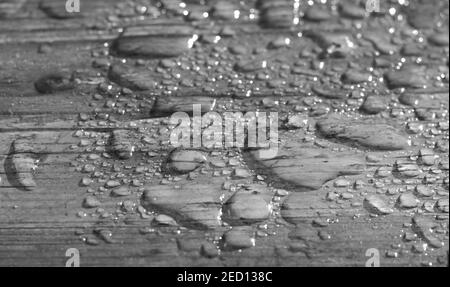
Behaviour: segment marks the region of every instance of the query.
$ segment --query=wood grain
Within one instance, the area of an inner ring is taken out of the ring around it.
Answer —
[[[361,207],[353,207],[348,204],[338,205],[324,201],[328,190],[322,189],[304,196],[304,204],[299,208],[297,221],[302,223],[296,227],[286,221],[270,218],[270,235],[257,238],[255,247],[238,252],[223,252],[218,258],[208,259],[195,252],[186,252],[178,248],[177,240],[195,239],[199,241],[221,236],[225,228],[214,230],[181,229],[180,234],[173,227],[157,227],[157,231],[148,233],[142,231],[154,227],[153,217],[143,218],[136,212],[119,212],[117,218],[100,218],[94,209],[84,209],[81,203],[89,193],[87,187],[79,185],[83,175],[77,168],[81,156],[103,153],[70,147],[80,145],[80,138],[75,136],[76,131],[96,131],[108,137],[115,126],[79,126],[80,113],[95,117],[97,107],[101,110],[108,99],[92,101],[93,94],[97,93],[98,85],[107,75],[107,71],[93,68],[91,51],[104,49],[104,42],[112,43],[121,33],[100,15],[116,13],[115,5],[123,1],[96,1],[82,18],[54,19],[38,8],[38,1],[27,1],[22,11],[6,19],[0,19],[0,266],[64,266],[67,259],[64,252],[69,248],[80,249],[82,266],[364,266],[367,259],[365,253],[368,248],[378,248],[382,253],[381,266],[420,266],[422,262],[432,261],[436,265],[446,265],[448,253],[448,216],[444,248],[431,250],[428,255],[409,252],[403,253],[396,258],[385,258],[384,252],[395,249],[395,244],[405,245],[401,238],[411,220],[410,215],[399,212],[388,216],[372,217],[367,215]],[[203,35],[219,33],[220,28],[214,27],[204,30],[191,27],[179,17],[172,19],[136,19],[129,15],[119,19],[129,36],[162,36],[170,25],[171,33],[189,34],[200,31]],[[33,156],[41,160],[32,175],[37,187],[32,190],[24,190],[15,180],[8,161],[14,153],[11,148],[15,140],[32,137]],[[78,70],[84,81],[73,90],[47,94],[38,94],[33,85],[39,75],[55,70]],[[111,197],[109,189],[98,197],[102,203],[101,208],[110,211],[119,210],[126,199],[137,205],[141,203],[142,192],[136,187],[129,196],[122,198]],[[292,242],[289,235],[296,228],[316,232],[309,243],[312,247],[306,252],[290,252],[289,247]],[[228,93],[225,87],[209,94],[194,87],[178,93],[179,101],[188,103],[193,93],[227,101],[237,95]],[[261,30],[253,23],[242,23],[240,32],[244,39],[292,33],[286,30]],[[340,221],[318,229],[311,227],[311,221],[316,218],[318,213]],[[98,238],[95,231],[100,228],[111,230],[115,243],[109,243]],[[152,117],[146,109],[144,114],[124,116],[123,127],[133,120]],[[37,54],[39,44],[51,44],[51,54]],[[258,100],[272,95],[270,90],[262,89],[255,96]],[[330,235],[331,240],[321,240],[317,234],[320,229]],[[167,147],[151,150],[159,154],[155,162],[168,151]],[[150,100],[153,90],[136,94]],[[158,186],[160,180],[150,179],[146,184]],[[198,180],[203,183],[213,181],[205,175]],[[155,115],[154,124],[168,118]],[[125,164],[119,159],[107,159],[111,163]],[[104,179],[92,189],[98,190],[108,178]],[[288,91],[286,98],[301,94]],[[61,1],[45,1],[56,7]],[[161,97],[160,102],[170,101],[170,97]],[[86,242],[86,238],[95,239],[95,244]],[[440,213],[428,213],[430,219]],[[394,157],[385,162],[393,164]],[[367,170],[372,171],[376,168],[375,164]],[[150,166],[155,163],[145,162]]]

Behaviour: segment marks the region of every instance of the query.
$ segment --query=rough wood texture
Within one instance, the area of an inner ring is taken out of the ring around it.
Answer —
[[[377,16],[367,14],[362,1],[341,1],[332,10],[331,3],[295,6],[293,1],[210,1],[200,6],[197,1],[186,1],[186,9],[176,1],[81,1],[81,13],[68,14],[61,0],[23,1],[0,0],[0,266],[65,266],[67,248],[77,248],[81,255],[81,266],[365,266],[367,249],[379,249],[381,266],[444,266],[448,264],[448,1],[412,1],[408,7],[382,0],[382,12]],[[258,151],[234,148],[182,149],[176,158],[168,141],[173,127],[168,120],[172,112],[189,112],[191,104],[203,104],[202,111],[277,111],[279,119],[280,154],[275,159],[258,159]],[[381,208],[371,195],[386,205],[385,215],[376,214]],[[237,235],[238,242],[231,240],[230,228]],[[392,18],[387,11],[391,6],[397,9]],[[394,20],[399,12],[407,21]],[[250,8],[260,11],[256,17]]]

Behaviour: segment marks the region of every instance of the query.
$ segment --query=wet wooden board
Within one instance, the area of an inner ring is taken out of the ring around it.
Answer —
[[[101,218],[94,209],[83,209],[83,200],[91,193],[79,183],[84,175],[76,168],[87,162],[79,157],[103,152],[87,151],[85,147],[71,148],[80,144],[80,137],[74,136],[77,131],[94,131],[102,134],[107,138],[118,126],[90,126],[79,121],[80,113],[92,119],[102,113],[108,100],[115,100],[114,96],[92,101],[99,84],[107,81],[107,68],[93,68],[92,51],[112,51],[108,48],[124,29],[128,29],[129,37],[159,37],[168,34],[186,34],[216,35],[222,30],[221,26],[194,26],[179,16],[173,18],[141,19],[132,13],[110,21],[101,15],[118,15],[115,5],[123,1],[98,1],[81,18],[54,19],[37,7],[39,1],[27,1],[22,10],[0,21],[0,266],[64,266],[67,259],[65,253],[68,248],[80,249],[82,266],[364,266],[367,259],[366,250],[373,247],[381,251],[381,266],[418,266],[430,262],[438,266],[447,265],[448,239],[448,224],[444,237],[445,247],[420,254],[409,251],[399,254],[394,258],[383,256],[387,251],[410,248],[401,239],[405,230],[410,230],[411,216],[402,212],[376,217],[369,216],[362,207],[325,201],[328,191],[332,189],[332,182],[327,183],[327,187],[304,195],[296,220],[301,223],[296,227],[288,222],[271,218],[268,236],[258,237],[256,246],[239,252],[222,252],[220,256],[210,259],[200,255],[198,250],[190,251],[180,250],[178,240],[192,239],[201,241],[222,235],[226,227],[215,230],[183,230],[178,234],[174,228],[153,226],[153,215],[143,219],[137,212],[124,213],[118,218]],[[213,91],[204,90],[202,86],[190,86],[168,95],[159,90],[139,91],[137,99],[148,99],[149,106],[139,113],[124,113],[123,127],[135,120],[154,118],[153,126],[169,118],[151,114],[150,109],[155,94],[162,102],[174,103],[169,96],[179,97],[181,102],[191,102],[193,96],[208,96],[224,103],[237,98],[237,107],[246,94],[236,88],[228,89],[226,80]],[[32,190],[25,190],[7,177],[15,177],[8,166],[8,159],[15,153],[10,149],[16,139],[34,137],[30,142],[37,151],[32,157],[43,158],[32,175],[37,187]],[[75,89],[47,94],[38,93],[33,84],[42,75],[56,70],[77,70],[82,80]],[[287,29],[272,29],[262,30],[253,21],[243,21],[237,24],[230,19],[223,22],[239,32],[237,39],[223,37],[230,46],[238,42],[265,42],[265,38],[275,39],[279,35],[293,36],[294,32]],[[141,192],[137,186],[129,196],[113,198],[109,189],[97,196],[102,203],[101,208],[109,211],[120,210],[127,199],[137,206],[141,204]],[[268,97],[277,97],[282,94],[292,98],[305,96],[308,86],[293,90],[278,90],[265,86],[254,94],[257,104],[266,103]],[[297,228],[312,233],[309,243],[313,248],[292,252],[290,233]],[[345,20],[339,23],[337,19],[332,25],[317,23],[306,23],[304,29],[322,31],[338,28],[351,29],[351,24]],[[317,213],[330,215],[322,217],[339,220],[319,228],[310,226],[311,221],[317,218]],[[100,228],[112,230],[114,242],[110,243],[98,238],[95,230]],[[415,147],[404,154],[384,160],[379,166],[394,166],[394,160],[418,153]],[[134,164],[142,158],[129,161],[111,157],[105,170],[111,169],[114,163],[121,165]],[[168,147],[151,146],[153,152],[166,155]],[[292,82],[310,81],[315,75],[301,75]],[[216,184],[214,179],[203,176],[196,183]],[[311,48],[313,41],[308,39],[294,49]],[[136,58],[129,58],[124,65],[136,70]],[[274,59],[285,52],[269,50],[267,57]],[[50,44],[51,52],[38,53],[41,44]],[[159,59],[150,59],[145,64],[155,67],[160,66]],[[158,186],[160,179],[150,177],[146,184]],[[149,69],[147,77],[159,77],[159,73]],[[434,124],[448,119],[448,114],[442,118],[429,120]],[[365,171],[373,174],[379,164],[374,164]],[[58,9],[61,1],[45,1]],[[109,178],[105,176],[95,187],[103,186]],[[361,66],[368,64],[371,59],[361,59]],[[443,214],[437,212],[427,214],[430,218]],[[151,227],[159,231],[147,233],[143,231]],[[213,53],[209,47],[203,49],[204,54]],[[330,236],[329,240],[319,238],[320,230],[324,237]],[[345,66],[337,60],[337,70]],[[145,165],[156,164],[146,158]],[[362,204],[363,198],[358,195],[357,200]],[[155,162],[163,160],[157,156]],[[444,186],[441,179],[437,184]],[[427,65],[434,67],[431,61]],[[243,105],[252,106],[251,102]]]
[[[201,266],[205,264],[223,266],[332,266],[363,265],[366,259],[364,255],[367,246],[390,249],[391,239],[402,235],[397,232],[409,218],[402,215],[370,219],[383,232],[377,231],[377,236],[367,235],[373,231],[368,226],[367,219],[355,220],[351,218],[352,210],[337,209],[336,212],[344,212],[349,215],[339,217],[340,225],[326,227],[327,232],[333,235],[333,243],[319,243],[317,254],[313,254],[313,261],[303,254],[292,255],[276,237],[265,239],[253,249],[238,255],[227,255],[219,260],[209,260],[199,257],[181,259],[173,237],[170,233],[162,237],[140,234],[137,229],[150,226],[150,221],[136,218],[129,223],[107,224],[114,232],[114,238],[121,243],[107,244],[101,243],[100,246],[89,246],[81,242],[75,232],[82,230],[91,230],[97,226],[104,226],[98,219],[80,218],[75,214],[82,209],[80,204],[85,196],[85,188],[80,187],[78,178],[71,176],[73,168],[68,164],[75,155],[62,152],[48,157],[34,177],[40,187],[32,191],[23,191],[14,187],[0,186],[2,203],[0,228],[1,232],[0,252],[2,266],[40,266],[45,259],[45,265],[60,266],[65,263],[65,249],[70,248],[78,248],[82,256],[82,264],[86,266],[186,266]],[[405,257],[387,261],[385,265],[415,265],[415,259]],[[306,206],[325,196],[324,192],[303,198]],[[280,227],[277,238],[286,238],[286,230]],[[309,212],[305,212],[305,217],[298,220],[310,221]],[[50,142],[50,149],[61,149]],[[11,133],[1,133],[3,140],[9,134],[11,139]],[[0,172],[3,181],[5,174]],[[265,259],[268,254],[271,259]],[[59,146],[67,146],[67,143]]]

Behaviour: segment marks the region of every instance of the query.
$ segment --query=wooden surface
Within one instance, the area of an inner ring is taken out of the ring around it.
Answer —
[[[197,242],[212,241],[220,247],[219,237],[228,229],[227,225],[207,230],[187,227],[155,226],[153,219],[158,212],[143,216],[135,210],[142,202],[142,189],[135,187],[127,197],[110,197],[109,190],[96,196],[102,203],[101,208],[112,215],[104,218],[98,215],[105,211],[82,208],[88,188],[79,184],[85,175],[80,169],[87,161],[84,157],[96,153],[107,164],[101,181],[94,184],[94,190],[105,183],[112,165],[118,164],[126,177],[138,178],[147,186],[158,186],[163,178],[158,173],[171,147],[158,143],[168,139],[168,131],[160,131],[154,143],[148,144],[130,159],[103,158],[103,151],[92,150],[92,142],[86,147],[79,147],[81,139],[90,137],[76,135],[77,130],[95,134],[92,141],[103,138],[107,143],[114,129],[128,129],[136,134],[129,139],[138,141],[146,133],[137,133],[135,126],[143,128],[152,136],[157,133],[159,126],[165,129],[167,118],[150,113],[155,97],[161,100],[168,99],[160,90],[134,91],[134,102],[146,104],[145,108],[122,115],[110,111],[103,106],[106,100],[92,100],[99,83],[107,81],[107,70],[92,67],[93,51],[105,51],[105,43],[110,43],[120,35],[119,28],[134,27],[130,33],[150,35],[164,35],[168,30],[178,32],[194,25],[180,17],[161,17],[156,19],[130,14],[108,21],[105,15],[118,15],[117,3],[124,1],[82,1],[82,5],[91,2],[89,9],[82,7],[83,18],[54,19],[37,7],[40,1],[26,1],[18,11],[0,19],[0,266],[65,266],[67,248],[77,248],[81,255],[81,266],[364,266],[367,260],[366,249],[375,248],[381,252],[381,266],[447,266],[448,242],[448,214],[440,211],[425,212],[424,216],[434,219],[440,217],[442,248],[432,248],[422,253],[411,251],[412,245],[423,243],[422,238],[410,243],[401,239],[406,231],[411,231],[410,223],[415,213],[424,213],[420,207],[406,211],[398,210],[388,216],[372,216],[361,206],[350,203],[363,203],[366,193],[376,193],[377,189],[369,184],[350,201],[331,202],[326,200],[328,192],[335,189],[331,180],[318,190],[305,192],[287,188],[290,195],[298,197],[294,223],[285,221],[280,214],[283,197],[275,208],[276,212],[264,223],[268,225],[256,239],[256,246],[240,251],[222,251],[218,257],[210,258],[202,255],[196,244],[191,251],[182,250],[179,242]],[[53,71],[77,71],[79,81],[74,89],[47,94],[38,93],[33,85],[40,76]],[[226,175],[212,176],[214,168],[208,168],[193,181],[181,176],[180,184],[172,181],[170,185],[210,186],[228,199],[232,194],[221,189],[223,182],[230,181],[236,184],[265,183],[257,178],[231,179]],[[291,30],[262,30],[253,22],[236,23],[232,21],[227,24],[237,30],[240,42],[263,41],[267,35],[292,35]],[[12,167],[14,154],[22,154],[26,157],[40,160],[35,170],[28,173],[37,185],[32,189],[22,185]],[[216,92],[205,91],[199,87],[182,88],[176,93],[187,102],[192,101],[192,95],[213,97],[224,102],[234,97],[226,94],[227,87],[219,83]],[[448,159],[447,167],[432,186],[448,204]],[[292,253],[293,232],[300,230],[308,248]],[[378,165],[393,166],[393,157],[404,158],[418,153],[419,147],[390,155],[391,159],[384,160]],[[368,166],[363,174],[345,177],[350,181],[361,180],[368,182],[367,174],[373,175],[378,166]],[[103,109],[117,120],[102,125],[96,114],[95,108]],[[304,134],[282,130],[279,137],[295,142],[303,140]],[[140,164],[153,169],[153,173],[145,176],[133,173],[133,169]],[[213,35],[225,25],[221,24],[194,28]],[[99,228],[111,231],[114,243],[101,239],[97,232]],[[447,146],[447,151],[438,154],[443,163],[448,155],[448,130],[439,136]],[[14,144],[21,140],[30,146],[31,152],[14,151]],[[306,91],[286,91],[286,98],[302,98]],[[132,211],[122,211],[120,205],[127,200],[136,205]],[[272,90],[263,87],[255,97],[259,99],[272,94]],[[448,122],[448,102],[443,104],[446,115],[430,122]],[[326,226],[317,227],[310,223],[315,219],[330,220]],[[237,96],[236,102],[243,101],[243,111],[255,104]],[[52,49],[47,53],[38,53],[41,44],[48,44]],[[321,24],[306,24],[303,29],[321,29]],[[161,75],[147,68],[148,77],[158,79]],[[384,187],[406,187],[405,182],[391,183]],[[158,65],[158,60],[151,60],[146,63],[150,68]],[[255,168],[242,159],[239,166]],[[390,252],[397,252],[396,259],[385,255]],[[63,6],[63,1],[43,1]],[[448,60],[448,46],[441,56]],[[80,114],[88,117],[89,121],[80,121]],[[442,89],[448,93],[448,78]],[[143,156],[147,152],[155,152],[153,157]],[[117,65],[121,58],[110,57]],[[360,65],[364,66],[368,59],[361,59]],[[266,183],[279,187],[268,179]],[[134,168],[129,170],[122,167],[128,165]],[[339,148],[346,146],[336,143]]]

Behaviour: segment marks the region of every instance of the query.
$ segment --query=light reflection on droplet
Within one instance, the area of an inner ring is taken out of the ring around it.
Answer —
[[[240,11],[239,10],[235,10],[233,13],[234,19],[239,19],[240,17]]]
[[[389,10],[389,14],[392,16],[394,16],[396,13],[397,12],[395,8],[393,7],[392,6]]]

